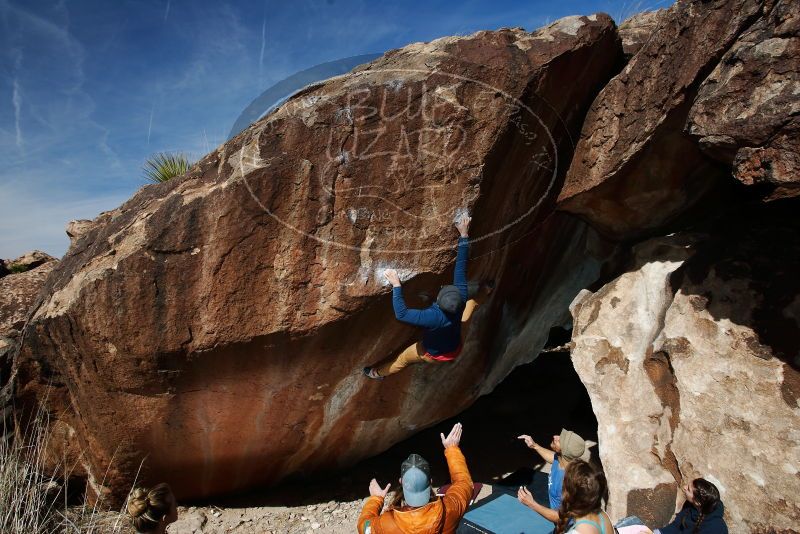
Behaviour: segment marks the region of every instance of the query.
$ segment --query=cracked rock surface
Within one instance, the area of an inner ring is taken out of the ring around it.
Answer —
[[[800,360],[800,284],[795,274],[800,267],[800,244],[797,219],[790,209],[767,211],[762,207],[736,220],[724,219],[704,233],[679,234],[647,241],[636,247],[630,270],[593,293],[584,290],[573,303],[573,363],[589,393],[598,421],[600,454],[610,487],[609,512],[613,518],[639,514],[652,527],[664,526],[670,519],[672,510],[683,503],[679,487],[697,477],[708,478],[720,488],[730,532],[791,531],[800,513],[800,473]]]

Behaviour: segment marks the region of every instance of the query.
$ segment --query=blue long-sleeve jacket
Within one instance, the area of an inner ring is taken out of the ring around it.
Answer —
[[[685,503],[683,507],[672,522],[668,525],[659,529],[661,534],[680,534],[684,533],[688,534],[692,532],[700,514],[698,510],[689,503]],[[728,530],[725,522],[723,518],[724,512],[723,502],[719,502],[714,510],[705,517],[700,525],[699,534],[728,534]]]
[[[425,309],[408,309],[404,300],[401,287],[393,287],[393,306],[396,318],[403,322],[425,328],[422,341],[423,345],[428,353],[432,355],[446,354],[457,349],[460,343],[461,329],[461,315],[468,296],[467,273],[467,264],[469,248],[469,239],[461,237],[458,241],[458,245],[453,284],[459,289],[462,297],[462,307],[454,314],[449,314],[440,309],[436,303]]]

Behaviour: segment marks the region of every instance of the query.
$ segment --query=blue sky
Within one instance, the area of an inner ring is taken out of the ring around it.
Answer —
[[[532,30],[565,15],[607,12],[618,21],[636,12],[668,6],[672,0],[452,1],[303,0],[222,2],[211,0],[78,0],[74,1],[0,0],[0,162],[0,258],[12,258],[35,248],[61,257],[69,245],[63,228],[70,219],[91,218],[122,203],[144,184],[141,168],[145,158],[158,151],[184,151],[198,158],[223,142],[240,112],[269,86],[303,69],[344,57],[384,51],[446,35],[467,34],[483,29],[517,26]]]

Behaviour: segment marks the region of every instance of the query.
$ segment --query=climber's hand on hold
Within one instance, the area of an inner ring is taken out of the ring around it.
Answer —
[[[389,282],[393,287],[400,287],[401,285],[400,279],[395,269],[388,269],[384,271],[384,276]]]
[[[446,448],[455,446],[459,446],[462,433],[462,427],[461,423],[456,423],[451,430],[446,438],[443,433],[440,434],[443,446]]]
[[[373,478],[370,483],[369,488],[370,496],[379,496],[377,497],[385,498],[391,485],[392,484],[387,484],[385,488],[381,488],[376,479]]]
[[[466,213],[461,216],[455,224],[456,228],[459,232],[461,237],[465,238],[469,236],[468,235],[469,225],[471,221],[471,217],[469,217]]]

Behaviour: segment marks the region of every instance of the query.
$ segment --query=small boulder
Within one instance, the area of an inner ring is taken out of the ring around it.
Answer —
[[[646,11],[633,15],[620,24],[618,31],[622,41],[623,52],[627,60],[633,57],[639,50],[650,38],[654,30],[657,26],[661,18],[667,11],[663,9],[652,11]]]
[[[71,244],[84,235],[92,226],[92,221],[85,219],[79,219],[77,220],[71,220],[67,225],[65,230],[67,235],[70,239]]]
[[[8,261],[5,267],[12,273],[20,273],[29,271],[46,263],[51,262],[57,259],[39,250],[33,250],[13,260]]]

